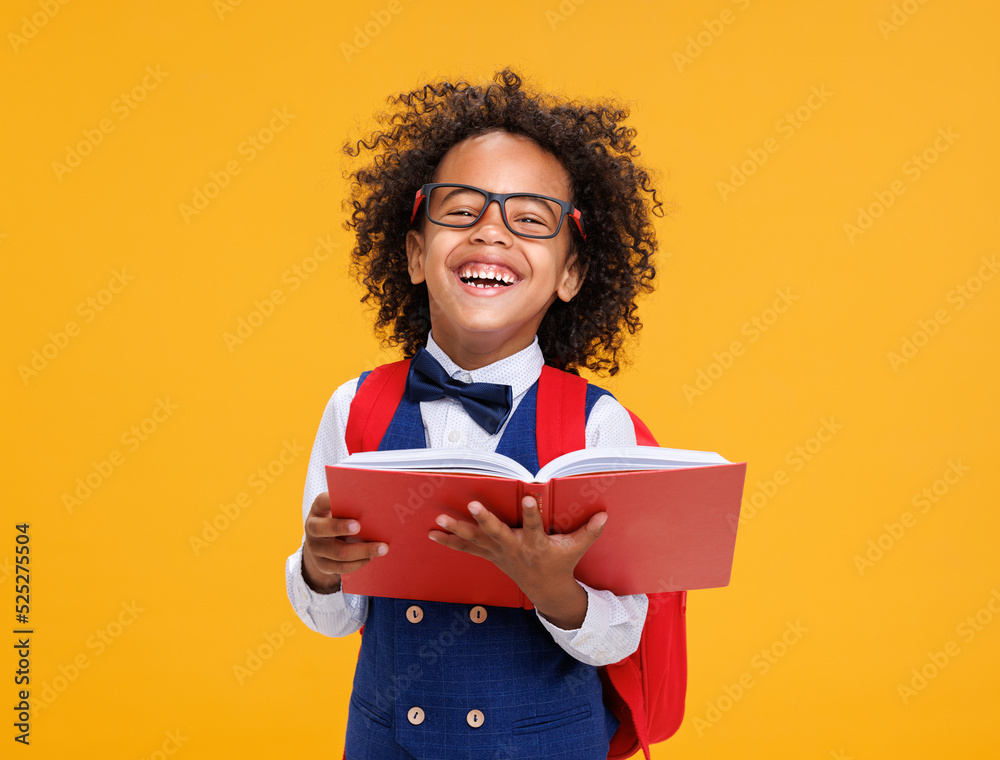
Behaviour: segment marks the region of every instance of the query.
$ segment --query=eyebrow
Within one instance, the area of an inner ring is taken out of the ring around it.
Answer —
[[[476,189],[471,189],[467,187],[453,187],[443,198],[439,198],[441,202],[450,200],[454,195],[469,194],[480,192]]]
[[[529,198],[536,204],[543,207],[548,208],[548,202],[544,194],[527,191],[516,191],[511,193],[494,193],[496,194],[520,197]],[[444,202],[450,200],[453,196],[470,193],[481,193],[490,192],[478,188],[453,186],[447,194],[438,200]]]
[[[538,194],[532,193],[516,193],[515,196],[527,200],[531,201],[533,205],[549,210],[552,210],[551,202],[542,197]]]

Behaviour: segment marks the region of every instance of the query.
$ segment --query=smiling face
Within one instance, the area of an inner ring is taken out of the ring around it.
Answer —
[[[583,281],[572,250],[570,225],[566,219],[556,238],[532,239],[513,234],[506,226],[498,203],[491,203],[477,224],[466,228],[447,228],[423,219],[421,227],[407,234],[407,252],[411,282],[427,284],[434,339],[458,365],[471,370],[509,356],[530,345],[549,306],[558,298],[568,302],[578,291]],[[469,185],[495,193],[527,192],[572,201],[569,178],[559,161],[530,139],[503,132],[492,132],[470,138],[452,147],[439,164],[433,181]],[[528,215],[520,223],[507,214],[512,226],[531,223]]]

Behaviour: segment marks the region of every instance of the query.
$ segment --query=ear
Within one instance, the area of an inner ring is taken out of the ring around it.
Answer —
[[[416,284],[424,282],[426,278],[424,267],[426,250],[423,234],[412,229],[407,232],[406,241],[406,251],[408,262],[408,270],[411,279],[411,283]]]
[[[569,253],[557,286],[556,293],[562,301],[569,302],[580,290],[585,279],[587,268],[579,259],[575,250]]]

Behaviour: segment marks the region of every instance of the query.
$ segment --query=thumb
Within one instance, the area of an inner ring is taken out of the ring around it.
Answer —
[[[586,524],[573,533],[572,536],[574,543],[578,543],[582,551],[586,551],[601,535],[608,517],[606,512],[600,512],[593,515]]]

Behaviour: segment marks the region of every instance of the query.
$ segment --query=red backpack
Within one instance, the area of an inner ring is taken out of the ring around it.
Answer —
[[[675,733],[683,719],[687,672],[685,622],[686,592],[649,593],[649,608],[638,648],[633,654],[617,663],[600,668],[605,703],[621,723],[609,745],[609,760],[624,760],[641,749],[648,760],[650,744],[665,740]],[[538,382],[536,408],[536,443],[540,467],[563,453],[585,448],[585,410],[587,380],[545,365]],[[362,382],[352,402],[345,435],[349,453],[377,450],[404,393],[409,359],[377,367]],[[656,441],[646,426],[630,412],[639,445],[656,445]]]

